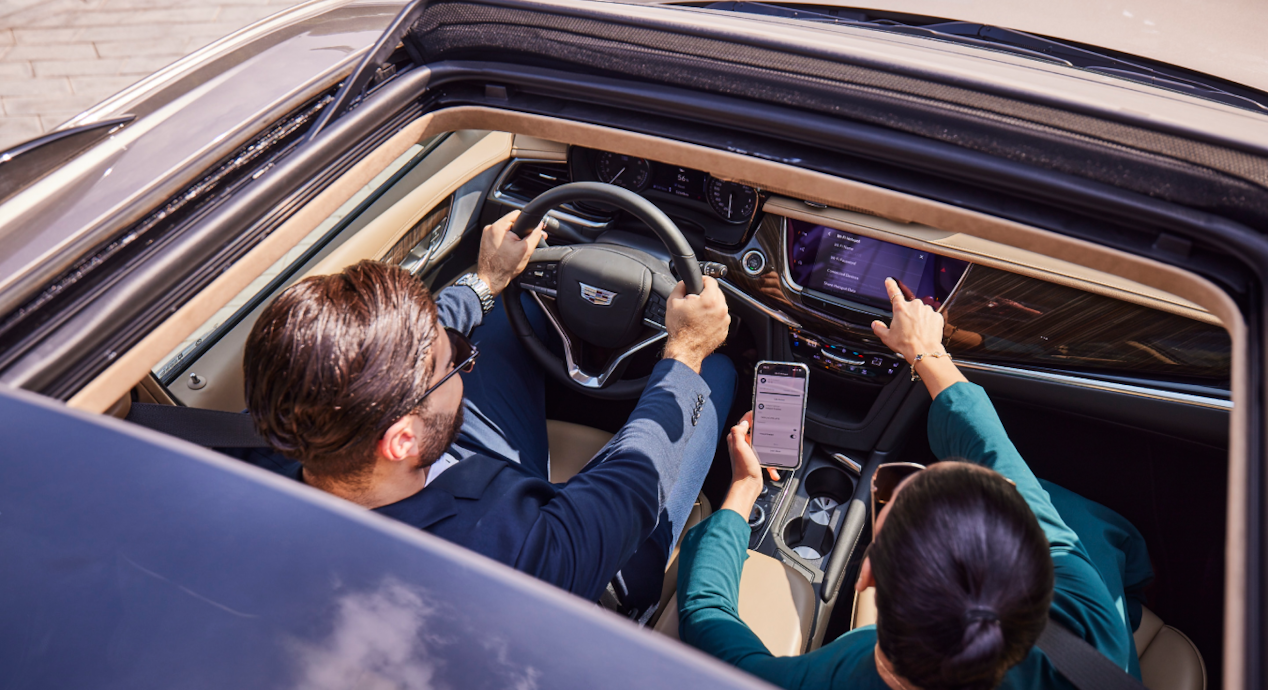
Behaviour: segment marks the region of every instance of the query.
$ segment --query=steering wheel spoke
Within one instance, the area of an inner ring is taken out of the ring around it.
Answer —
[[[565,355],[565,367],[569,378],[583,388],[596,390],[604,388],[614,375],[618,375],[631,356],[667,338],[667,332],[662,329],[653,332],[620,352],[610,356],[600,373],[593,374],[583,370],[582,363],[585,358],[583,352],[584,342],[576,338],[563,324],[554,300],[536,291],[532,291],[531,296],[546,316],[548,321],[559,336]]]

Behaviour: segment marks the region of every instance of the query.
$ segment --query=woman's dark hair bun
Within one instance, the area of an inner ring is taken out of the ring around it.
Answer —
[[[982,607],[970,608],[966,613],[966,619],[971,622],[976,621],[998,622],[999,618],[997,613],[993,609]]]
[[[973,608],[966,612],[962,640],[962,646],[959,652],[943,660],[941,671],[944,676],[953,677],[978,669],[985,671],[998,666],[1002,658],[1006,656],[1005,639],[998,615],[990,608]]]
[[[1053,587],[1053,566],[1046,539],[1033,512],[1015,488],[997,473],[966,463],[950,463],[933,467],[909,480],[890,508],[880,534],[868,552],[877,587],[878,643],[898,674],[923,690],[991,690],[1001,682],[1006,671],[1027,656],[1046,624]]]

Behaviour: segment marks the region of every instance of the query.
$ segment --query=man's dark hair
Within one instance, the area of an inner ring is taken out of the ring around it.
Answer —
[[[335,481],[349,481],[370,471],[377,441],[391,424],[417,409],[433,368],[426,355],[438,334],[437,308],[425,285],[402,269],[378,262],[364,260],[338,274],[310,277],[286,289],[264,310],[247,339],[244,362],[246,400],[256,428],[274,449],[303,463],[306,470]]]
[[[1018,491],[1001,476],[984,468],[959,464],[932,467],[912,478],[897,495],[869,552],[876,590],[878,644],[898,674],[923,690],[988,690],[1000,684],[1006,671],[1026,657],[1046,625],[1054,584],[1053,564],[1046,538],[1035,515]]]

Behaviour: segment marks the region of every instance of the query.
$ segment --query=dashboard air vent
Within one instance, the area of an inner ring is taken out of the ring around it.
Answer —
[[[564,163],[532,162],[520,162],[508,177],[499,191],[504,194],[526,202],[555,187],[571,181],[568,165]]]

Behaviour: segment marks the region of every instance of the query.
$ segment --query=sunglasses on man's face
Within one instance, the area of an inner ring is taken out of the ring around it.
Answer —
[[[870,497],[873,538],[875,535],[877,518],[883,507],[891,501],[899,485],[907,478],[925,469],[925,466],[915,463],[886,463],[878,466],[872,476]]]
[[[451,359],[452,369],[439,381],[427,389],[419,399],[419,406],[426,397],[446,383],[450,378],[460,372],[469,373],[473,370],[475,361],[480,353],[478,349],[464,334],[446,327],[443,332],[448,336],[451,347]]]

